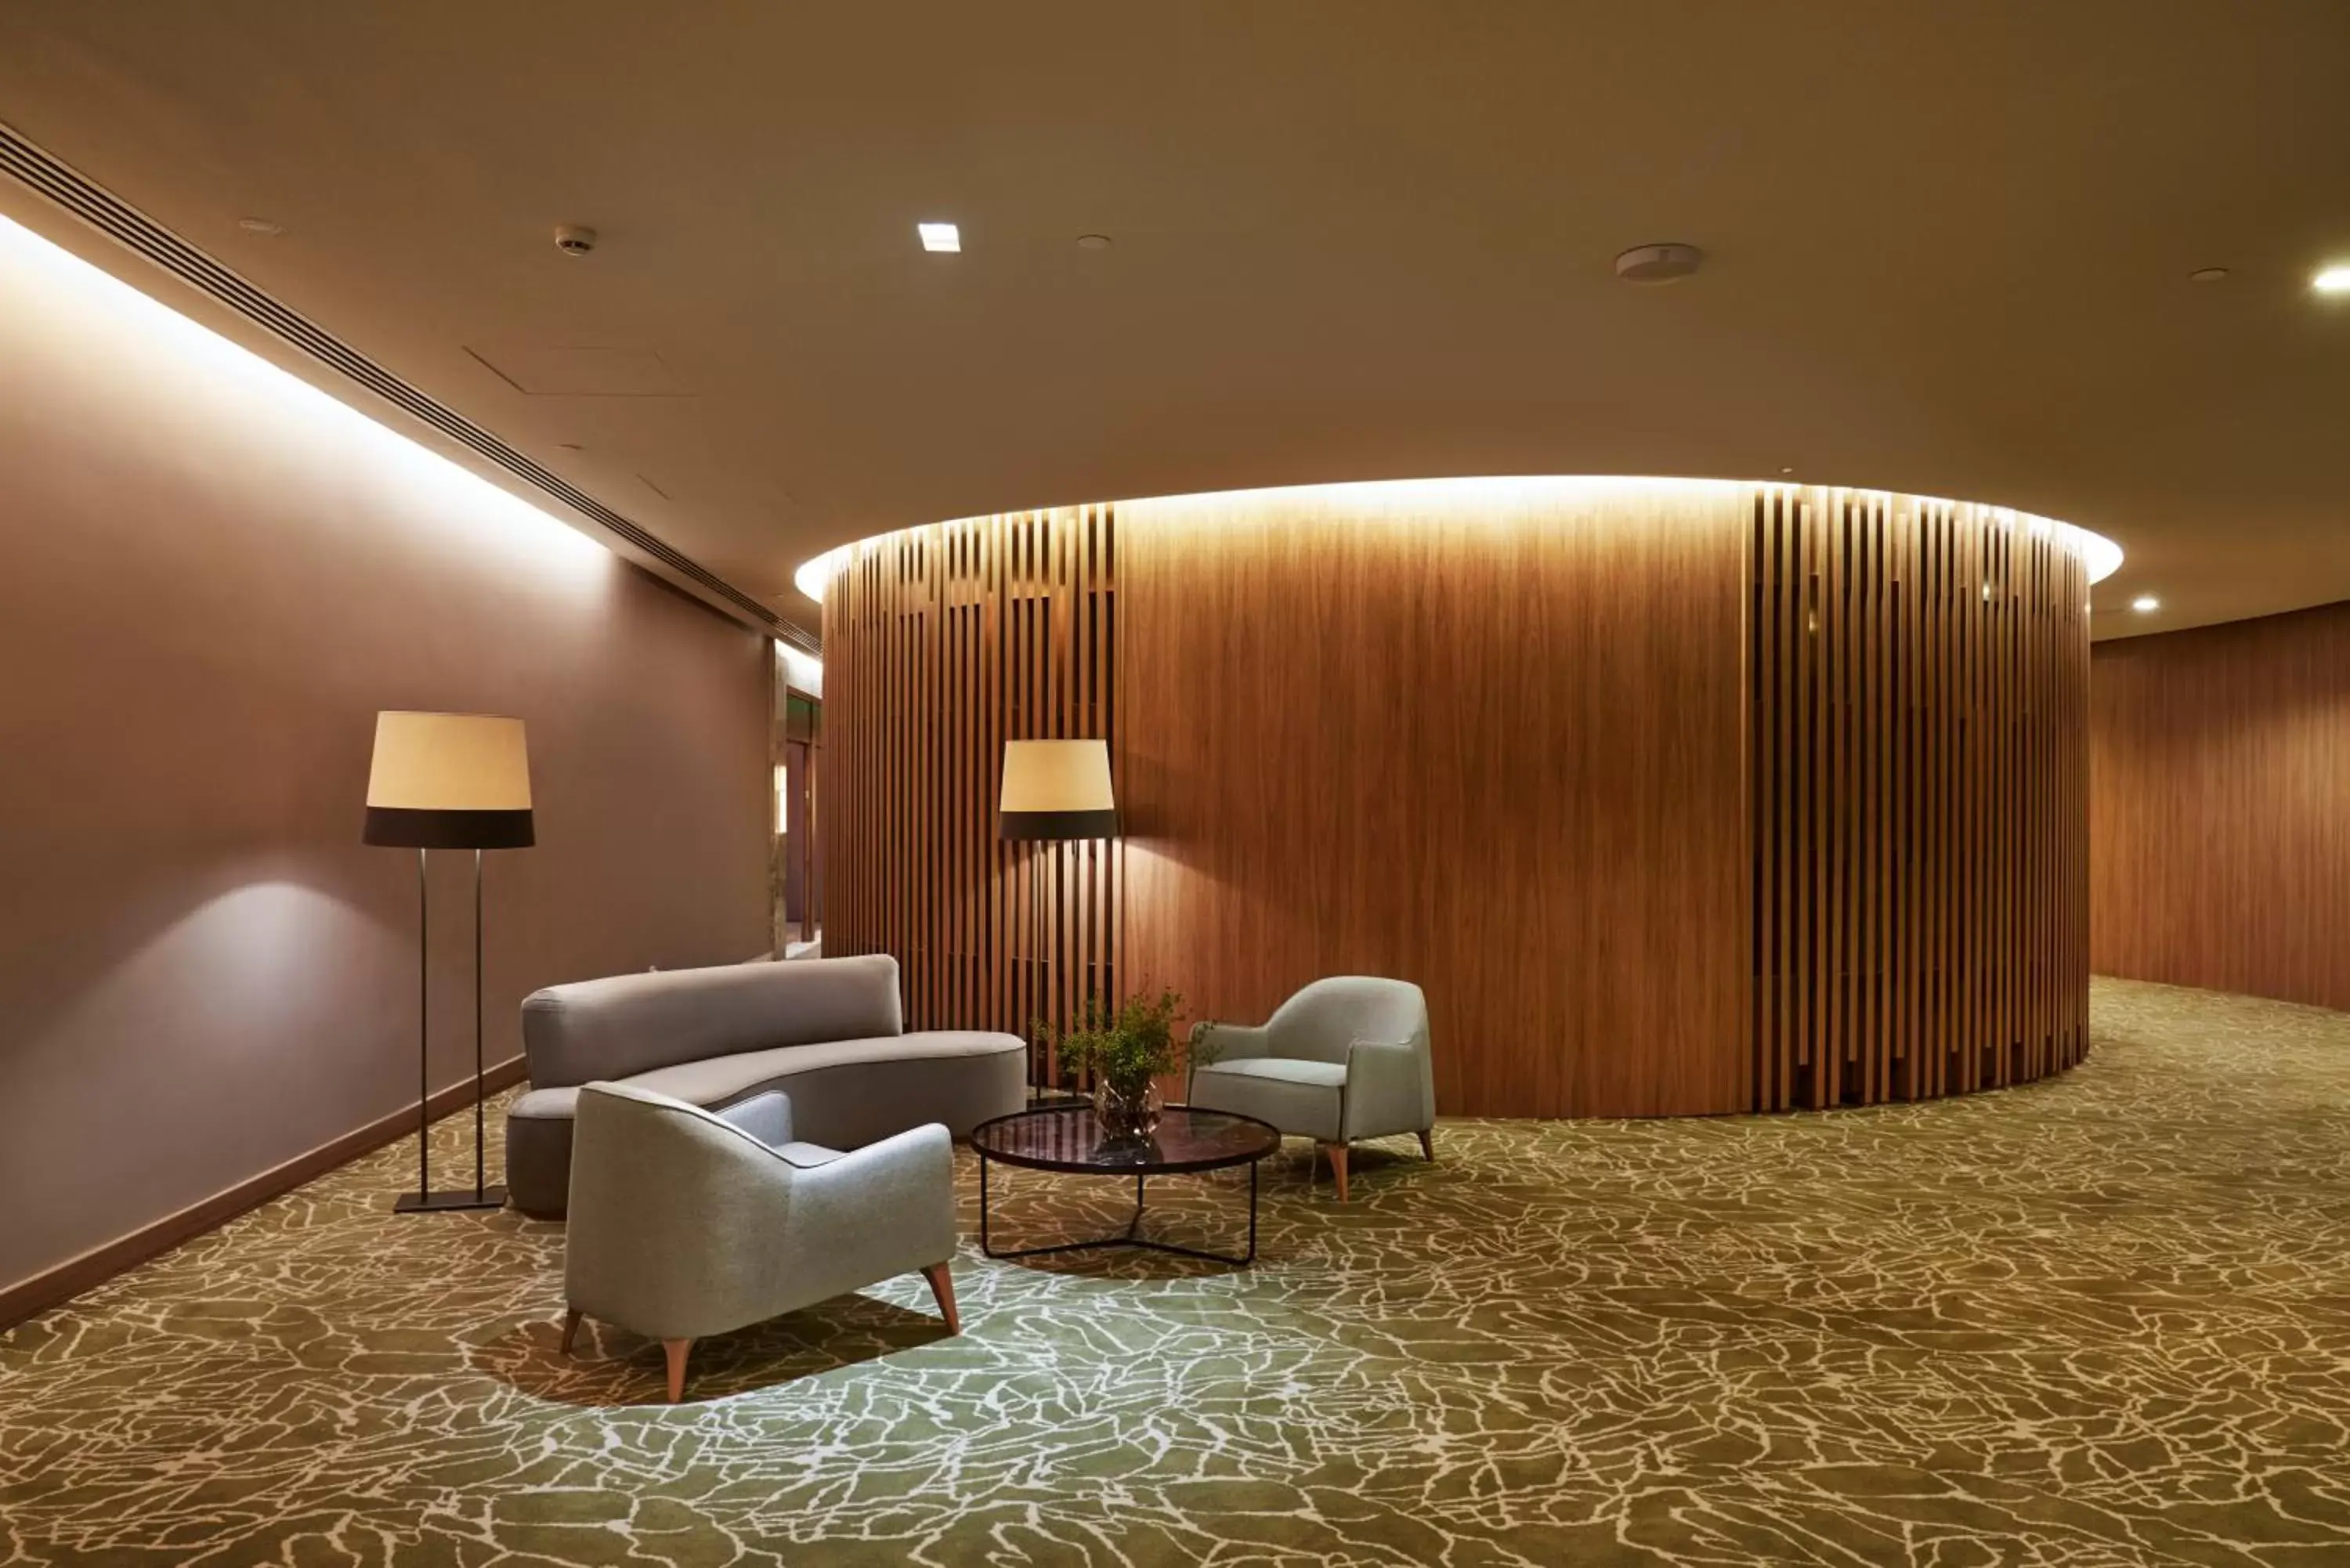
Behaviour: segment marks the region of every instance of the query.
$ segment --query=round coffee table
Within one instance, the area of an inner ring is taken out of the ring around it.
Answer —
[[[1089,1103],[1026,1110],[991,1119],[973,1129],[970,1139],[980,1158],[981,1237],[983,1253],[992,1258],[1017,1258],[1108,1247],[1132,1246],[1242,1266],[1253,1262],[1256,1244],[1257,1162],[1280,1147],[1281,1135],[1271,1124],[1242,1115],[1174,1106],[1164,1107],[1157,1129],[1146,1138],[1113,1140],[1103,1132]],[[1135,1177],[1135,1213],[1122,1235],[998,1251],[991,1241],[988,1169],[991,1162],[1061,1173]],[[1138,1235],[1144,1207],[1145,1179],[1151,1175],[1198,1173],[1243,1164],[1250,1168],[1248,1248],[1237,1257]]]

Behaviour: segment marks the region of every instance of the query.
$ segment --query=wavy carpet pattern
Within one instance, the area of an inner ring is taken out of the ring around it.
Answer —
[[[958,1259],[966,1334],[946,1338],[918,1276],[701,1345],[687,1405],[661,1404],[659,1346],[604,1327],[570,1360],[556,1352],[561,1229],[507,1214],[394,1218],[384,1207],[407,1170],[398,1147],[338,1172],[0,1339],[0,1564],[1169,1564],[1333,1568],[1339,1564],[2218,1564],[2350,1565],[2350,1017],[2149,985],[2099,982],[2092,1059],[2062,1079],[1971,1099],[1817,1116],[1633,1123],[1445,1123],[1431,1167],[1404,1139],[1360,1155],[1351,1205],[1307,1185],[1303,1144],[1268,1166],[1260,1263],[1241,1272],[1144,1253],[1087,1254],[1045,1267]],[[1004,1241],[1044,1240],[1122,1222],[1121,1185],[1011,1173]],[[1245,1179],[1156,1181],[1151,1224],[1221,1243],[1235,1239]],[[960,1170],[969,1234],[977,1192],[968,1153]],[[455,1168],[466,1117],[437,1128]]]

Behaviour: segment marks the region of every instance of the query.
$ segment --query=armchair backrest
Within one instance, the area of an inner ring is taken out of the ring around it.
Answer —
[[[701,1107],[632,1085],[598,1082],[582,1087],[577,1106],[574,1137],[573,1181],[604,1182],[619,1189],[683,1192],[713,1182],[787,1183],[793,1168],[751,1133]]]
[[[566,1291],[573,1304],[653,1332],[663,1324],[748,1310],[772,1290],[779,1261],[759,1239],[778,1234],[790,1205],[795,1169],[749,1134],[691,1105],[623,1084],[598,1083],[582,1088],[577,1106],[566,1243]]]
[[[1314,981],[1295,993],[1277,1009],[1267,1026],[1270,1048],[1276,1056],[1344,1064],[1349,1046],[1357,1040],[1383,1043],[1428,1038],[1429,1027],[1424,994],[1417,985],[1399,980],[1362,976],[1336,976]]]
[[[523,1002],[523,1033],[531,1085],[536,1088],[573,1086],[732,1054],[824,1042],[891,1036],[902,1033],[897,961],[888,954],[847,958],[769,961],[619,976],[553,986],[535,992]]]

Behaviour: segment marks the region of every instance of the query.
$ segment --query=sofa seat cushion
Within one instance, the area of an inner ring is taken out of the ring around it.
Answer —
[[[791,1078],[833,1067],[882,1062],[937,1060],[1025,1053],[1025,1044],[1015,1036],[982,1032],[932,1031],[889,1036],[822,1043],[743,1053],[657,1068],[619,1081],[710,1109],[770,1088],[789,1092]]]
[[[1288,1134],[1335,1141],[1339,1132],[1347,1071],[1344,1065],[1316,1060],[1250,1056],[1199,1068],[1191,1077],[1189,1098],[1192,1106],[1251,1116],[1268,1122]]]

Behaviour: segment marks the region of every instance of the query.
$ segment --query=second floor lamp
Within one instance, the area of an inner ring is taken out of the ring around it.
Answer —
[[[1115,837],[1119,830],[1106,741],[1097,739],[1006,741],[997,815],[1000,839],[1037,844],[1088,843]],[[1045,901],[1040,890],[1045,856],[1042,849],[1031,857],[1033,939],[1041,997],[1051,996],[1048,929],[1057,929],[1062,912],[1062,889],[1059,877],[1052,877],[1051,928],[1045,926]],[[1032,1099],[1039,1096],[1053,1064],[1039,1061],[1039,1041],[1030,1039]],[[1090,974],[1086,993],[1091,996]]]

